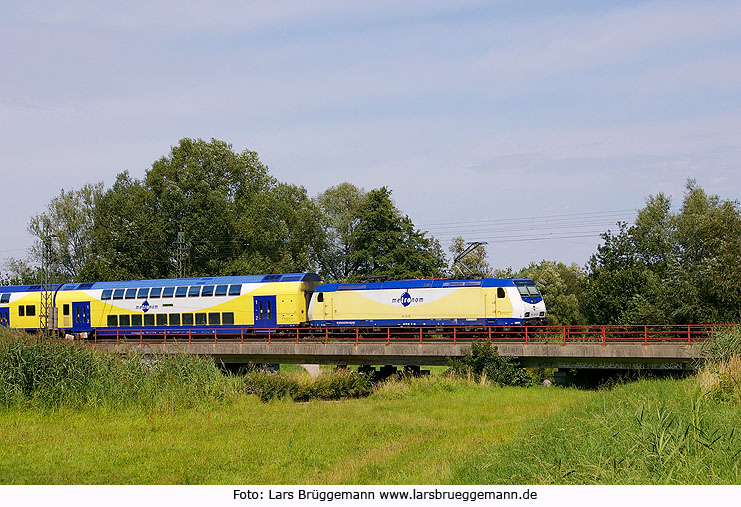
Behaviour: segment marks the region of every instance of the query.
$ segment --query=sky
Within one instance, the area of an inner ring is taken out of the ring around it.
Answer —
[[[102,180],[109,187],[122,170],[138,178],[183,137],[225,140],[236,150],[254,150],[278,180],[304,186],[311,196],[346,180],[367,190],[386,185],[400,209],[447,248],[453,236],[487,243],[491,266],[518,268],[545,259],[584,264],[600,242],[599,234],[621,220],[630,222],[649,195],[665,192],[679,206],[687,178],[693,178],[708,192],[733,201],[741,196],[741,2],[537,1],[373,1],[173,2],[1,1],[0,6],[0,195],[4,228],[0,240],[0,263],[11,257],[24,257],[33,240],[25,227],[59,192]]]

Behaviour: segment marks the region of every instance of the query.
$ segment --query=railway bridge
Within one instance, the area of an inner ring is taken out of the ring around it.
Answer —
[[[668,325],[604,326],[538,326],[503,328],[499,327],[381,327],[258,329],[251,328],[171,330],[132,329],[124,331],[97,331],[87,338],[91,346],[98,349],[117,353],[172,354],[184,353],[208,356],[226,364],[271,363],[422,366],[427,365],[447,365],[448,358],[464,356],[474,341],[491,340],[497,347],[500,355],[516,357],[523,366],[568,369],[627,369],[680,370],[690,368],[695,360],[701,357],[703,344],[728,325]]]

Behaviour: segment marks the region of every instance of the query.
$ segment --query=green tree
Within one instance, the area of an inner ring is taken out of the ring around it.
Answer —
[[[583,269],[574,263],[568,265],[558,262],[544,260],[539,263],[532,263],[518,272],[514,277],[533,279],[538,285],[546,305],[548,318],[556,325],[572,325],[585,324],[586,320],[581,310],[581,287],[586,274]]]
[[[103,195],[96,210],[93,256],[84,277],[91,279],[159,278],[177,276],[178,235],[182,232],[185,238],[186,276],[198,276],[315,270],[324,244],[324,236],[316,206],[308,197],[304,188],[278,182],[252,151],[235,152],[228,143],[213,139],[209,142],[185,138],[173,147],[168,155],[154,162],[141,181],[133,178],[127,173],[121,174],[112,188]]]
[[[79,280],[82,271],[88,260],[92,244],[95,208],[103,193],[103,182],[93,184],[86,184],[80,190],[66,191],[62,189],[59,195],[51,199],[46,211],[33,217],[29,223],[28,230],[37,240],[31,251],[31,258],[37,262],[41,263],[42,244],[49,244],[51,264],[48,268],[59,281],[72,281]]]
[[[352,243],[353,233],[359,221],[358,213],[365,196],[365,191],[349,183],[345,182],[335,186],[330,187],[316,197],[315,201],[321,213],[322,222],[327,240],[327,244],[321,259],[323,277],[329,280],[344,281],[349,280],[353,273],[352,252]]]
[[[688,180],[682,207],[678,212],[671,213],[671,200],[662,194],[648,197],[645,208],[639,210],[635,225],[620,224],[620,229],[616,234],[609,231],[603,234],[603,243],[589,261],[589,274],[584,281],[583,311],[589,321],[595,323],[677,323],[738,322],[741,318],[741,210],[737,201],[722,200],[717,196],[709,196],[692,180]]]
[[[391,192],[385,187],[369,191],[358,209],[358,222],[353,231],[350,244],[352,251],[350,256],[353,267],[353,277],[357,279],[365,279],[373,277],[392,278],[419,278],[440,276],[445,271],[446,263],[440,244],[433,238],[428,238],[425,233],[416,229],[408,216],[402,215],[391,200]]]
[[[40,268],[30,265],[26,260],[14,258],[9,258],[4,264],[4,272],[0,273],[0,286],[27,285],[39,284],[43,282]]]

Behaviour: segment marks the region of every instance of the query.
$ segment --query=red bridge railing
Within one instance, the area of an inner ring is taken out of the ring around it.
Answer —
[[[691,325],[605,325],[504,327],[500,326],[478,327],[451,326],[439,327],[432,326],[321,328],[286,328],[258,329],[250,327],[211,328],[207,327],[182,328],[126,328],[115,330],[94,330],[92,340],[96,343],[138,343],[142,344],[179,343],[315,343],[319,344],[338,343],[417,343],[421,344],[440,343],[465,343],[487,340],[497,343],[562,343],[599,343],[606,345],[613,343],[685,343],[689,345],[711,339],[717,331],[740,326],[729,324],[695,324]]]

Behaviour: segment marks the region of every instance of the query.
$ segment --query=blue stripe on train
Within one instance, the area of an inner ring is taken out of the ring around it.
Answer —
[[[522,319],[506,318],[487,319],[483,318],[477,319],[462,319],[387,319],[365,320],[316,320],[310,321],[311,326],[330,327],[392,327],[415,326],[515,326],[522,325]]]

